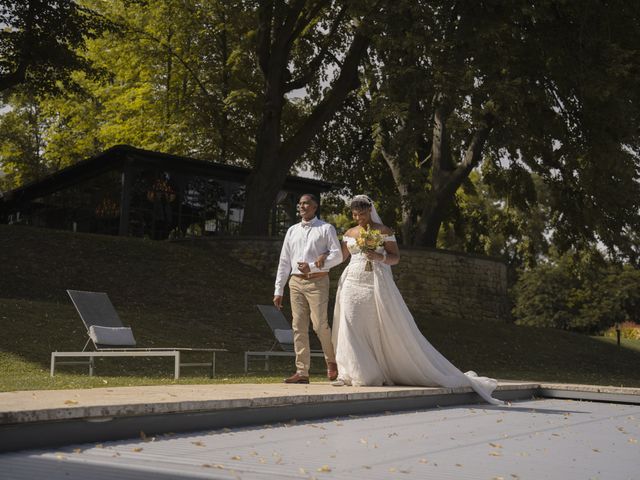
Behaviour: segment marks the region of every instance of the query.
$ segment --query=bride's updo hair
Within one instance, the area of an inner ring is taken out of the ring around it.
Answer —
[[[372,204],[369,198],[363,195],[358,195],[351,200],[350,205],[350,209],[353,210],[360,211],[365,210],[371,208]]]

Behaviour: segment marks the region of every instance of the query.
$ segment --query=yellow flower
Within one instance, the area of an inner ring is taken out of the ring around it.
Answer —
[[[357,244],[363,253],[367,251],[374,250],[384,244],[384,238],[380,231],[376,229],[371,229],[368,225],[367,228],[360,228],[360,234],[356,241]]]

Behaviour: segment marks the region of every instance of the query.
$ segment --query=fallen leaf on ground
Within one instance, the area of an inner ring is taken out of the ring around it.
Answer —
[[[137,448],[133,448],[132,451],[135,452],[139,452],[143,451],[143,448],[141,447],[135,447]]]
[[[192,441],[191,443],[194,445],[201,447],[205,447],[205,444],[201,441]]]
[[[78,401],[72,400],[66,400],[65,399],[64,404],[71,405],[79,404],[78,403]]]
[[[319,472],[330,472],[332,471],[330,467],[328,465],[324,465],[316,470]]]

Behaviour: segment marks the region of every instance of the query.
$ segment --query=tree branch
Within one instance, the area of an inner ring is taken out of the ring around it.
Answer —
[[[265,76],[268,74],[269,59],[271,48],[271,41],[274,3],[274,0],[264,0],[259,3],[258,12],[257,47],[257,54],[261,70]]]
[[[316,135],[324,123],[333,115],[349,92],[355,88],[360,60],[369,46],[370,38],[361,32],[357,31],[345,58],[343,67],[331,90],[315,108],[294,136],[285,142],[281,148],[281,158],[287,165],[292,165],[298,157],[304,153],[306,147]]]
[[[290,46],[301,33],[311,22],[316,15],[326,6],[330,3],[328,0],[319,0],[313,5],[306,14],[300,15],[298,16],[298,20],[295,25],[291,32],[290,36],[288,40],[288,43]]]
[[[295,79],[285,85],[285,91],[287,92],[301,88],[302,88],[309,83],[320,68],[325,58],[330,54],[329,49],[332,39],[339,27],[347,11],[346,6],[343,6],[340,11],[336,16],[326,37],[326,40],[320,49],[319,53],[308,63],[305,74],[303,73]],[[331,55],[338,64],[336,56]]]
[[[272,46],[272,51],[275,49],[281,49],[290,48],[293,32],[296,27],[299,18],[307,0],[295,0],[288,8],[288,12],[283,23],[276,22],[277,26],[275,35]]]

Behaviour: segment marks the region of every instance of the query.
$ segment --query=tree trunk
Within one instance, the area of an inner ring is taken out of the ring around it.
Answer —
[[[281,118],[287,90],[285,84],[288,74],[288,50],[284,48],[273,48],[268,59],[264,59],[264,48],[261,59],[261,66],[265,72],[265,97],[262,118],[257,137],[256,148],[255,166],[247,181],[244,217],[241,232],[245,235],[268,235],[269,215],[278,193],[292,166],[304,153],[315,136],[340,107],[348,94],[358,86],[358,65],[368,46],[369,38],[357,31],[346,55],[339,75],[331,89],[314,109],[294,135],[281,144]]]
[[[401,227],[401,243],[404,245],[410,245],[412,240],[413,220],[414,214],[410,201],[411,191],[409,182],[403,173],[401,166],[401,162],[396,155],[392,154],[383,146],[381,149],[381,153],[391,172],[397,190],[400,195],[401,203],[401,216],[402,220]],[[405,164],[407,163],[406,159],[403,159]]]
[[[453,201],[458,189],[474,168],[478,165],[482,156],[482,151],[492,127],[494,117],[487,115],[484,120],[484,124],[479,127],[473,135],[471,140],[460,163],[455,165],[452,160],[449,144],[450,139],[446,126],[446,121],[448,113],[446,107],[442,105],[435,109],[434,119],[432,153],[433,168],[432,173],[432,188],[431,193],[425,204],[417,226],[414,244],[423,246],[436,247],[437,239],[446,211]]]

